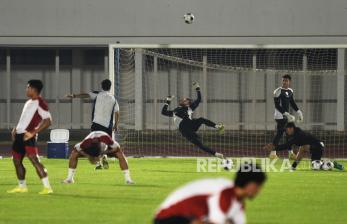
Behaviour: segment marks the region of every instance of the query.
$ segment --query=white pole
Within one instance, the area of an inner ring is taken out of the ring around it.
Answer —
[[[109,80],[112,82],[113,88],[111,88],[111,94],[115,95],[115,89],[116,85],[115,80],[115,69],[114,64],[115,66],[114,55],[115,57],[114,53],[115,49],[111,46],[113,45],[109,45],[108,52],[108,62],[109,60],[108,67],[108,72]]]
[[[257,55],[254,53],[252,57],[252,67],[253,69],[252,74],[252,78],[253,84],[251,88],[252,94],[251,93],[252,99],[252,114],[254,126],[254,130],[256,130],[257,121],[256,116],[256,100],[257,96],[256,92],[257,82],[256,78],[257,78],[256,74],[257,74],[256,70],[257,60]]]
[[[10,125],[11,113],[11,60],[10,51],[11,50],[7,49],[6,56],[6,77],[7,77],[6,81],[7,89],[6,87],[7,93],[6,103],[7,105],[7,128],[10,129],[11,123]]]
[[[307,76],[306,74],[308,61],[307,60],[307,56],[305,53],[303,56],[303,90],[302,88],[303,92],[303,108],[302,108],[304,115],[307,114],[308,111],[307,108],[307,93],[306,95]],[[307,120],[305,118],[304,121],[304,126],[306,129],[306,125],[305,124]],[[305,116],[308,117],[307,115]]]
[[[207,105],[208,97],[207,98],[208,94],[207,77],[207,56],[205,55],[203,55],[203,72],[202,81],[203,81],[202,85],[203,97],[202,96],[203,102],[203,117],[208,117],[208,109]]]
[[[343,131],[344,129],[344,118],[345,112],[344,105],[345,85],[344,87],[345,81],[345,76],[346,72],[345,63],[345,49],[338,49],[338,56],[337,75],[337,130],[339,131]]]
[[[158,59],[155,55],[154,60],[154,83],[153,81],[154,87],[154,98],[153,96],[154,102],[154,120],[155,126],[154,124],[155,130],[157,130],[158,116],[158,110],[157,99],[158,95],[157,91],[159,82],[158,79]]]
[[[59,100],[59,83],[60,63],[59,51],[60,50],[56,49],[55,56],[55,88],[56,90],[55,95],[56,97],[55,102],[55,106],[57,111],[57,115],[56,122],[57,127],[60,127],[60,121]]]
[[[135,130],[142,130],[143,128],[143,75],[142,71],[143,61],[142,49],[136,49],[135,52]]]

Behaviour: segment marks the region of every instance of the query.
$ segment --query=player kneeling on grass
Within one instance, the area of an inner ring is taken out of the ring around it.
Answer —
[[[168,198],[163,202],[157,212],[154,220],[154,224],[230,224],[242,224],[246,223],[245,210],[245,199],[251,199],[255,197],[261,189],[266,180],[266,176],[256,164],[242,164],[238,171],[234,182],[230,180],[222,178],[214,179],[205,179],[194,181],[182,187],[170,194]]]
[[[294,123],[287,123],[285,127],[285,131],[287,136],[287,141],[285,144],[279,145],[275,147],[271,144],[265,146],[264,149],[271,151],[273,150],[280,151],[286,150],[294,145],[299,146],[299,150],[296,156],[296,158],[292,165],[291,170],[295,170],[300,161],[303,157],[305,152],[309,151],[311,155],[312,169],[320,169],[324,165],[321,159],[324,152],[325,147],[323,142],[317,139],[316,137],[309,133],[301,130],[300,128],[296,127]],[[340,164],[335,161],[334,160],[333,165],[336,169],[342,170],[345,168]],[[329,160],[325,163],[331,163]],[[321,164],[319,166],[316,164]]]
[[[72,151],[69,160],[68,177],[62,182],[67,184],[74,183],[74,175],[76,170],[79,157],[84,157],[88,158],[91,163],[94,164],[99,161],[101,156],[105,155],[114,156],[118,158],[120,167],[124,174],[125,178],[126,184],[134,184],[130,176],[130,171],[129,173],[127,161],[123,152],[119,144],[115,141],[106,133],[102,131],[93,131],[81,142],[75,145]]]

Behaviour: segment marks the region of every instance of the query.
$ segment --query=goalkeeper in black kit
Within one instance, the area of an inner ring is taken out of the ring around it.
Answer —
[[[282,137],[285,130],[285,126],[288,122],[292,122],[297,121],[295,122],[299,123],[303,122],[303,113],[299,109],[294,99],[294,91],[290,88],[291,82],[291,75],[285,74],[282,78],[282,86],[274,90],[274,101],[275,109],[274,118],[277,124],[276,129],[276,133],[273,139],[272,144],[276,147],[279,143]],[[290,159],[296,158],[291,148],[287,148],[289,155]],[[270,156],[271,159],[277,158],[276,151],[271,151]],[[297,120],[290,112],[290,106],[296,112]]]
[[[201,96],[200,87],[198,83],[194,82],[192,86],[196,89],[197,95],[197,99],[194,101],[188,98],[184,98],[179,101],[179,106],[173,110],[168,109],[170,103],[174,96],[167,96],[166,103],[163,107],[161,112],[164,116],[173,117],[176,124],[178,124],[179,130],[183,137],[184,137],[189,141],[204,151],[212,155],[218,157],[216,158],[224,159],[223,154],[217,152],[202,143],[200,136],[196,133],[202,124],[219,130],[220,134],[224,133],[224,124],[217,124],[207,119],[201,117],[197,119],[193,119],[192,116],[193,112],[198,106],[201,101]]]
[[[311,156],[312,169],[316,170],[320,169],[325,164],[322,160],[323,152],[324,154],[325,147],[324,143],[311,134],[300,129],[300,128],[296,127],[294,123],[287,123],[285,127],[285,131],[287,136],[287,141],[285,144],[274,146],[271,144],[266,145],[264,148],[270,151],[270,150],[281,151],[286,150],[293,145],[299,146],[299,150],[293,163],[291,169],[295,170],[300,161],[303,157],[305,152],[309,152]],[[333,167],[340,170],[344,169],[343,165],[340,164],[335,161],[333,163]],[[324,162],[330,162],[329,160]]]

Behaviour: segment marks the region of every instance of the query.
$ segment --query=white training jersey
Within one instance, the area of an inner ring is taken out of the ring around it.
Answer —
[[[113,148],[111,149],[116,149],[120,147],[119,143],[113,140],[106,132],[100,131],[93,131],[81,142],[75,145],[75,149],[78,151],[80,151],[83,149],[87,149],[91,145],[94,140],[94,139],[98,139],[101,144],[101,151],[106,151],[108,147]]]
[[[113,95],[109,92],[107,91],[95,92],[90,92],[89,95],[94,101],[93,107],[92,118],[92,122],[103,126],[107,128],[109,128],[113,126],[113,119],[114,113],[119,111],[119,106],[117,101]]]
[[[40,123],[43,119],[52,119],[51,115],[48,109],[48,105],[45,100],[41,97],[36,98],[38,99],[30,99],[26,102],[24,106],[18,123],[16,127],[16,133],[18,134],[22,134],[26,132],[27,131],[33,131]]]
[[[208,221],[217,224],[224,224],[227,220],[231,220],[235,224],[242,224],[246,223],[246,220],[244,212],[244,203],[238,199],[235,194],[235,190],[233,182],[227,179],[221,178],[214,179],[204,179],[191,182],[170,194],[164,202],[160,206],[156,214],[156,219],[163,219],[171,217],[187,217],[201,220],[202,221]]]

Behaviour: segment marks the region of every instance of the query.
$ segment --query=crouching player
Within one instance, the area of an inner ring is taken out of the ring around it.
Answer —
[[[91,163],[95,164],[99,161],[101,156],[105,155],[114,156],[118,158],[120,167],[124,174],[126,184],[134,184],[130,176],[130,173],[128,167],[127,161],[123,152],[119,144],[115,141],[106,133],[102,131],[93,131],[81,142],[75,145],[72,151],[69,160],[68,177],[62,182],[67,184],[74,183],[74,177],[77,166],[79,156],[80,157],[84,157],[88,158]]]
[[[294,123],[287,123],[285,127],[285,131],[287,136],[287,141],[285,144],[279,145],[275,147],[271,144],[266,145],[264,148],[269,151],[275,150],[280,151],[286,150],[294,145],[299,146],[299,150],[296,156],[296,158],[292,165],[291,170],[295,170],[300,161],[303,157],[305,152],[309,152],[311,156],[312,168],[315,169],[320,169],[324,165],[321,159],[324,152],[325,147],[323,142],[317,139],[316,137],[309,133],[301,130],[300,128],[296,127]],[[336,169],[342,170],[345,168],[340,164],[335,161],[334,160],[333,164]],[[329,162],[331,161],[326,161]]]
[[[205,179],[194,181],[180,188],[174,192],[164,201],[155,215],[154,224],[208,224],[232,224],[241,224],[246,223],[244,201],[248,198],[252,199],[257,195],[266,179],[265,173],[255,164],[243,164],[240,168],[236,175],[235,182],[224,178],[212,179]]]

